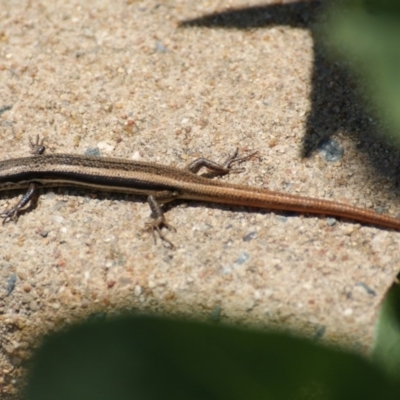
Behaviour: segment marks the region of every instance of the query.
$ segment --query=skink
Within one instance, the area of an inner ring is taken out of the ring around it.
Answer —
[[[338,217],[363,223],[400,230],[400,219],[377,213],[371,210],[358,208],[354,206],[329,200],[312,198],[248,186],[215,181],[197,174],[202,167],[206,167],[215,175],[223,175],[233,170],[232,165],[249,159],[254,154],[239,158],[237,152],[221,165],[205,159],[197,159],[183,169],[148,162],[91,156],[66,154],[57,154],[43,155],[44,147],[37,141],[34,145],[31,141],[31,146],[35,155],[31,156],[0,161],[0,191],[28,188],[27,192],[16,205],[10,209],[0,213],[3,223],[17,218],[20,210],[29,203],[39,187],[56,187],[65,186],[113,192],[120,192],[146,196],[152,212],[153,220],[149,228],[159,233],[160,237],[170,243],[161,232],[161,226],[168,226],[160,206],[164,203],[177,199],[193,200],[274,210],[289,211]]]

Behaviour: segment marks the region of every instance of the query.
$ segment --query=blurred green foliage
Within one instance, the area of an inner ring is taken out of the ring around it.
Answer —
[[[326,348],[306,340],[279,333],[245,330],[225,326],[152,317],[130,316],[124,318],[90,322],[72,328],[49,337],[36,354],[32,362],[26,396],[30,400],[88,400],[169,399],[219,399],[242,400],[319,398],[336,400],[397,399],[400,387],[392,382],[370,363],[359,356],[335,349]]]
[[[324,33],[328,39],[327,46],[333,54],[349,61],[349,63],[361,77],[365,85],[367,95],[376,108],[379,118],[386,123],[394,138],[400,142],[400,12],[400,0],[347,0],[345,1],[333,1],[326,14],[327,24],[323,26]]]
[[[400,284],[396,281],[388,291],[381,307],[376,328],[375,341],[372,356],[373,360],[385,370],[389,376],[396,380],[400,380]]]

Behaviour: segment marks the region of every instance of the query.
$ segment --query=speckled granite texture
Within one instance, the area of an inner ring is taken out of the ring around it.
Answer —
[[[319,2],[193,1],[115,0],[57,1],[1,0],[0,5],[0,159],[28,155],[28,136],[46,137],[47,151],[84,154],[91,150],[106,156],[140,159],[181,166],[200,156],[221,161],[238,146],[242,153],[257,149],[260,156],[246,163],[244,172],[221,178],[228,181],[316,197],[333,199],[397,215],[400,207],[396,182],[399,154],[382,143],[379,126],[355,98],[355,86],[338,65],[326,59],[314,24],[319,12]],[[165,233],[177,246],[176,251],[155,244],[144,228],[150,212],[144,200],[130,196],[87,192],[75,189],[56,189],[43,192],[35,209],[22,215],[18,222],[1,226],[0,275],[0,391],[5,399],[14,397],[24,371],[21,364],[39,338],[45,333],[97,312],[113,313],[122,308],[214,319],[229,323],[301,329],[309,336],[367,351],[371,343],[377,307],[399,268],[400,233],[343,221],[300,215],[190,202],[168,207],[167,219],[178,231]],[[321,139],[333,140],[344,153],[337,162],[330,162],[317,150]],[[0,197],[0,211],[17,201],[15,192]]]

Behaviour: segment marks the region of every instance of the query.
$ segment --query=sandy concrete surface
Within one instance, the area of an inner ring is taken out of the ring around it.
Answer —
[[[126,0],[58,1],[2,0],[0,10],[0,159],[29,155],[28,137],[45,137],[48,153],[65,152],[139,159],[181,166],[200,156],[221,161],[237,147],[243,153],[258,149],[259,155],[245,164],[245,171],[222,178],[226,181],[340,201],[396,215],[400,212],[397,184],[399,154],[381,141],[379,126],[354,97],[355,86],[338,65],[326,60],[315,25],[320,2],[225,1],[217,0],[183,1]],[[399,269],[400,233],[336,219],[192,202],[176,202],[166,213],[169,222],[178,230],[165,233],[177,247],[174,251],[154,241],[144,227],[151,211],[142,198],[58,188],[43,192],[35,209],[23,214],[17,222],[1,226],[0,280],[0,388],[3,398],[14,398],[24,372],[22,364],[41,335],[96,313],[113,313],[121,309],[192,316],[231,323],[300,329],[317,340],[339,343],[365,353],[371,345],[375,318],[380,301]],[[344,153],[333,163],[317,149],[322,137],[333,143]],[[1,211],[16,203],[18,193],[1,193],[0,206]]]

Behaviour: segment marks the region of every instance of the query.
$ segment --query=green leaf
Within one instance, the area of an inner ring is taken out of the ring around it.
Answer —
[[[372,355],[373,359],[383,367],[386,372],[396,380],[400,381],[400,286],[398,282],[395,282],[388,291],[381,307],[376,328],[375,341]]]
[[[386,123],[396,139],[400,142],[400,8],[400,0],[349,0],[345,2],[334,2],[327,14],[328,22],[325,26],[325,32],[328,38],[328,48],[332,49],[335,54],[347,59],[364,80],[367,94],[371,99],[377,110],[379,117]]]
[[[72,400],[185,399],[227,399],[238,400],[319,398],[344,400],[395,399],[399,389],[387,380],[385,376],[365,359],[342,351],[320,347],[312,342],[279,333],[269,333],[184,321],[175,321],[152,317],[127,317],[120,319],[105,321],[96,321],[77,326],[47,338],[32,360],[27,389],[27,399],[32,400]]]

